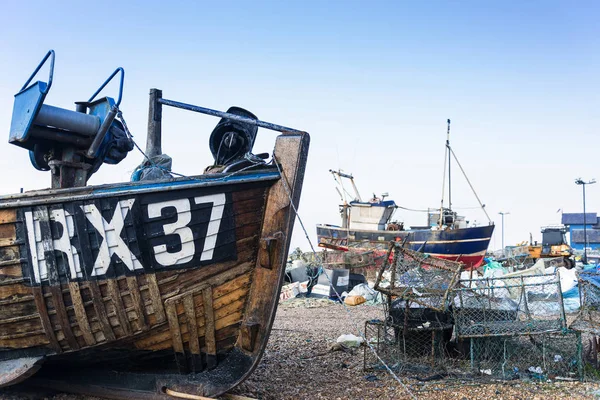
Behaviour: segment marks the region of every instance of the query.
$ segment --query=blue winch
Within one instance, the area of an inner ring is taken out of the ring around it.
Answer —
[[[86,102],[77,102],[75,111],[44,104],[45,99],[52,85],[54,69],[55,53],[50,50],[15,97],[9,140],[13,144],[28,149],[33,166],[40,171],[52,170],[52,188],[59,188],[84,186],[91,175],[104,163],[115,164],[121,161],[133,147],[133,143],[123,123],[117,118],[122,97],[124,74],[123,68],[117,68],[92,96]],[[120,73],[120,84],[117,102],[112,97],[95,98],[118,73]],[[33,78],[50,58],[49,78],[47,82],[38,81],[30,85]]]

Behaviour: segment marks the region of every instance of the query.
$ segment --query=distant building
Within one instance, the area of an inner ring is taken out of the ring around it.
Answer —
[[[563,213],[561,222],[569,228],[570,243],[571,247],[577,250],[584,250],[584,213]],[[585,219],[588,248],[592,250],[600,250],[600,218],[598,218],[597,213],[585,213]]]

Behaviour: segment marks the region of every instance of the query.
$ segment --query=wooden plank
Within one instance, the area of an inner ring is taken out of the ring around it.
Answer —
[[[140,291],[139,284],[137,276],[128,276],[126,278],[127,284],[132,301],[135,312],[137,316],[137,329],[140,331],[145,331],[148,327],[147,319],[145,311],[145,307],[143,307],[142,298]]]
[[[249,286],[244,286],[224,296],[219,297],[218,299],[214,300],[213,304],[213,308],[217,311],[226,306],[240,300],[244,300],[247,296],[249,291]]]
[[[5,261],[18,260],[20,259],[20,251],[18,246],[7,246],[3,247],[0,247],[0,261],[7,262]]]
[[[234,291],[241,287],[248,285],[250,283],[251,275],[250,273],[245,273],[232,279],[222,284],[213,287],[213,297],[215,300]]]
[[[179,369],[181,373],[187,373],[187,364],[185,358],[183,343],[180,327],[179,320],[176,311],[174,302],[169,301],[165,303],[165,310],[170,332],[171,338],[171,344],[174,351],[177,364]]]
[[[175,302],[166,302],[165,306],[165,310],[168,321],[172,344],[174,351],[178,353],[183,353],[184,351],[180,328],[179,321],[177,314],[175,311]]]
[[[65,337],[66,342],[72,350],[78,350],[80,347],[71,328],[71,327],[67,312],[65,308],[64,299],[60,286],[50,286],[49,289],[52,294],[52,297],[56,312],[60,325],[60,329]]]
[[[16,238],[16,226],[13,224],[0,224],[0,238],[10,240],[10,239],[15,240]]]
[[[14,298],[21,296],[25,296],[31,294],[31,289],[22,284],[14,284],[16,285],[4,286],[0,286],[0,300],[10,299],[6,301],[9,302]]]
[[[5,278],[0,279],[0,286],[14,286],[12,285],[28,282],[28,280],[24,278],[20,277],[16,278],[10,278],[3,277]]]
[[[213,289],[213,308],[217,310],[247,295],[249,287],[249,282],[245,281],[239,281],[236,283],[240,286],[229,287],[230,292],[226,294],[223,294],[217,298],[215,295],[216,291],[217,290]],[[194,306],[197,308],[203,308],[203,301],[202,296],[194,296]],[[177,307],[177,311],[178,315],[184,314],[184,309],[182,305],[181,307]]]
[[[28,302],[34,301],[34,297],[30,288],[26,287],[23,285],[18,285],[25,289],[25,295],[20,295],[20,296],[16,294],[7,299],[0,300],[0,307],[1,305],[0,309],[4,308],[4,307],[5,306],[15,304],[17,303]]]
[[[62,349],[57,339],[53,328],[50,321],[46,304],[42,291],[41,287],[32,287],[32,291],[34,296],[34,300],[39,313],[43,329],[50,344],[53,349],[59,353],[61,353]]]
[[[167,349],[172,347],[172,342],[170,336],[170,332],[167,328],[167,332],[162,332],[156,335],[137,342],[135,342],[135,347],[139,349],[155,351],[160,350]],[[235,335],[237,335],[239,331],[239,325],[243,317],[242,311],[238,311],[223,318],[224,319],[217,320],[216,324],[217,332],[221,329],[225,329],[234,326],[235,328]],[[182,340],[189,340],[187,329],[187,325],[183,325],[181,328]],[[204,339],[203,330],[199,330],[202,345]],[[202,328],[203,324],[199,323],[199,327]],[[218,347],[217,345],[217,350],[222,350]]]
[[[175,282],[169,283],[168,287],[174,289],[171,293],[164,287],[162,288],[166,298],[171,298],[175,296],[184,296],[186,292],[195,290],[200,291],[207,285],[213,286],[222,284],[238,276],[250,271],[255,267],[254,262],[248,262],[244,261],[236,264],[224,264],[218,265],[219,271],[214,271],[206,277],[203,272],[213,266],[208,266],[197,271],[191,271],[181,274],[182,276]]]
[[[3,348],[21,349],[25,348],[41,346],[47,346],[49,342],[43,330],[39,330],[37,331],[33,331],[26,334],[14,335],[9,335],[13,337],[0,337],[0,341]]]
[[[231,304],[215,312],[215,328],[217,331],[233,324],[240,323],[242,316],[242,308],[244,304],[244,300]],[[171,347],[171,334],[169,328],[164,328],[159,331],[154,332],[150,335],[140,339],[135,342],[135,348],[142,349],[155,350]],[[200,337],[204,337],[205,331],[204,327],[205,323],[204,316],[196,310],[196,318],[198,329],[198,333]],[[187,324],[180,327],[182,335],[187,333]]]
[[[124,332],[125,336],[129,336],[133,333],[127,316],[125,310],[118,285],[117,279],[107,279],[106,282],[108,290],[109,295],[114,306],[117,317],[120,325]]]
[[[238,276],[245,274],[247,275],[252,265],[249,263],[243,263],[214,276],[208,279],[204,279],[198,284],[194,286],[188,287],[184,293],[170,297],[170,300],[179,300],[191,293],[195,294],[202,292],[205,288],[209,286],[213,287],[219,285],[223,285],[231,282],[235,282],[230,286],[239,285],[237,280]],[[219,292],[220,296],[229,286]],[[197,297],[196,302],[201,301],[202,297]],[[181,308],[181,312],[183,312],[183,308]]]
[[[95,309],[97,319],[105,338],[105,340],[110,341],[114,341],[116,338],[108,318],[103,297],[101,294],[99,286],[97,281],[94,280],[87,283],[94,306],[94,311]]]
[[[6,304],[2,304],[0,307],[0,324],[4,320],[12,318],[16,316],[33,315],[39,316],[33,297],[34,296],[29,297],[26,301],[21,301],[13,302]]]
[[[35,313],[35,314],[22,315],[11,317],[13,318],[8,318],[1,320],[0,321],[0,325],[11,324],[16,322],[25,321],[33,319],[37,319],[39,317],[39,313]]]
[[[207,358],[207,367],[210,369],[216,367],[217,361],[216,354],[217,354],[215,334],[215,317],[213,307],[213,297],[212,288],[209,287],[202,291],[204,307],[205,335],[205,338]]]
[[[16,238],[0,238],[0,247],[4,247],[13,245],[18,244],[18,242]]]
[[[0,336],[0,341],[10,341],[14,339],[22,338],[26,338],[30,337],[34,335],[44,334],[45,333],[42,329],[37,331],[30,331],[17,333],[13,333],[6,335],[4,335]]]
[[[151,273],[145,275],[147,280],[149,293],[152,300],[152,307],[154,311],[154,315],[158,324],[162,323],[166,320],[165,311],[161,295],[160,289],[158,285],[156,275]]]
[[[22,277],[22,268],[19,262],[14,265],[12,265],[4,266],[0,267],[0,278],[15,278]]]
[[[189,344],[191,353],[196,355],[200,355],[200,349],[198,329],[197,320],[195,311],[193,295],[189,294],[188,296],[184,297],[183,302],[187,319],[188,331],[190,334]]]
[[[16,222],[17,218],[17,214],[16,209],[0,209],[0,224],[11,223],[12,223]]]
[[[73,305],[73,309],[76,316],[77,322],[80,330],[87,346],[92,346],[96,344],[96,341],[91,329],[88,318],[84,303],[81,295],[79,283],[75,281],[69,281],[69,290]]]
[[[188,296],[184,297],[183,302],[187,319],[188,333],[189,331],[188,340],[191,355],[192,372],[196,373],[202,371],[202,363],[200,345],[200,341],[197,320],[195,311],[193,294],[190,293]]]

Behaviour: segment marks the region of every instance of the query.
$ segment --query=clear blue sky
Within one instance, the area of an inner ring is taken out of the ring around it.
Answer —
[[[48,49],[57,50],[55,82],[47,102],[69,108],[74,101],[85,100],[117,65],[126,69],[126,83],[122,110],[138,141],[144,145],[148,88],[161,88],[165,97],[219,109],[235,104],[249,109],[262,119],[308,131],[313,139],[300,213],[314,241],[316,223],[338,223],[337,195],[327,169],[336,167],[355,174],[363,194],[389,192],[399,205],[415,208],[437,207],[440,199],[446,118],[452,118],[452,145],[493,219],[500,223],[498,212],[506,209],[506,243],[538,238],[540,225],[560,222],[558,210],[581,211],[581,191],[573,182],[575,177],[598,178],[598,128],[600,124],[600,3],[540,1],[354,2],[346,1],[256,2],[146,1],[103,4],[80,2],[4,1],[0,18],[0,126],[8,137],[13,96]],[[188,174],[200,173],[212,160],[206,144],[215,119],[169,109],[164,114],[164,151],[174,158],[174,170]],[[49,175],[33,170],[24,151],[6,143],[1,150],[5,170],[0,187],[2,194],[49,186]],[[141,157],[133,153],[118,166],[103,166],[91,183],[126,180]],[[477,205],[463,180],[456,175],[453,202],[458,208]],[[588,210],[600,212],[600,184],[588,189]],[[396,215],[410,226],[424,223],[423,214],[400,212]],[[255,151],[271,150],[273,134],[262,130]],[[470,220],[485,221],[481,211],[465,210]],[[298,228],[292,246],[308,247]],[[499,229],[491,248],[500,247]]]

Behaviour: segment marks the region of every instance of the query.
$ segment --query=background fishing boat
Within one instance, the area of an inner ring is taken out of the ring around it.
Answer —
[[[330,250],[324,254],[325,263],[332,267],[359,267],[380,266],[391,240],[403,242],[406,248],[449,260],[464,263],[466,268],[475,268],[481,264],[486,253],[495,227],[488,216],[489,225],[470,226],[465,218],[452,209],[450,178],[452,158],[464,173],[449,143],[450,121],[449,119],[446,144],[446,155],[448,178],[448,207],[444,206],[445,190],[445,180],[442,191],[442,200],[439,208],[423,210],[427,215],[427,222],[422,226],[405,229],[404,224],[391,220],[398,207],[394,200],[386,200],[387,192],[380,197],[373,196],[369,201],[363,201],[355,184],[353,176],[339,171],[330,170],[338,185],[337,189],[342,201],[340,212],[342,222],[341,226],[323,224],[316,227],[319,246]],[[350,194],[344,187],[344,179],[349,181],[354,193]],[[473,189],[473,192],[486,216],[485,207]],[[465,174],[469,187],[473,188]],[[352,200],[348,201],[348,196],[353,196]]]

